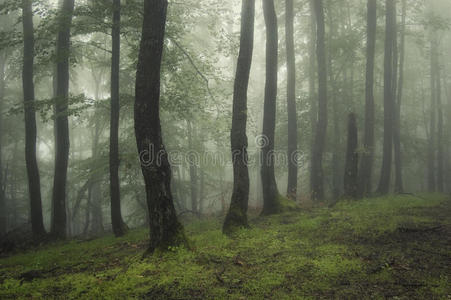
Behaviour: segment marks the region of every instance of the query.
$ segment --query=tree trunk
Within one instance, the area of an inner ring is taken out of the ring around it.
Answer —
[[[371,192],[372,170],[374,155],[374,75],[375,50],[376,36],[377,14],[377,0],[368,0],[367,7],[367,49],[366,56],[367,60],[366,65],[365,105],[365,120],[364,143],[364,151],[362,156],[362,160],[360,165],[358,193],[359,197],[363,197],[368,196]]]
[[[435,59],[435,51],[436,43],[433,41],[431,41],[431,96],[430,122],[429,134],[428,157],[428,192],[436,192],[435,164],[436,165],[435,159],[436,157],[435,153],[436,139],[436,91],[436,75],[435,66],[436,68]]]
[[[146,194],[150,223],[150,236],[149,253],[159,250],[165,251],[172,246],[187,245],[183,227],[177,219],[170,187],[171,177],[171,169],[168,159],[168,155],[163,144],[162,137],[159,111],[160,107],[160,77],[167,9],[167,0],[149,0],[144,2],[144,15],[136,78],[134,118],[135,122],[135,131],[138,151],[146,189]]]
[[[31,217],[32,231],[35,236],[46,234],[43,221],[40,181],[40,177],[36,155],[36,142],[37,134],[35,110],[34,102],[35,101],[33,77],[34,67],[34,32],[33,23],[32,0],[23,0],[22,4],[23,14],[24,51],[23,72],[22,74],[25,118],[25,157],[27,170],[30,206],[30,213]]]
[[[358,144],[358,132],[357,127],[356,116],[354,113],[350,113],[348,117],[348,136],[346,158],[345,170],[344,179],[344,193],[345,197],[353,198],[353,199],[357,198],[358,172],[358,154],[357,150]]]
[[[278,200],[278,190],[275,178],[274,161],[274,142],[275,136],[276,114],[277,83],[278,59],[278,35],[277,18],[273,0],[263,0],[263,9],[266,28],[266,75],[264,105],[262,138],[261,149],[261,173],[263,192],[263,209],[262,214],[266,215],[280,212],[280,204]]]
[[[95,169],[91,171],[92,175],[91,198],[91,208],[92,221],[91,230],[94,235],[101,235],[104,230],[103,225],[102,202],[102,192],[101,188],[102,174],[100,170]],[[96,107],[95,117],[94,115],[95,121],[94,135],[92,147],[92,158],[95,160],[99,158],[99,143],[101,131],[100,124],[99,120],[100,120],[99,116],[96,116],[98,112]],[[96,94],[96,100],[100,100],[97,92]],[[114,227],[113,230],[114,233]]]
[[[53,207],[52,216],[52,225],[51,232],[54,237],[60,239],[66,238],[66,187],[69,150],[69,128],[67,110],[68,106],[69,86],[69,64],[70,42],[70,31],[74,6],[74,0],[63,0],[58,17],[58,30],[56,52],[57,65],[56,66],[56,84],[55,107],[55,164],[53,188],[52,203]]]
[[[223,230],[224,233],[230,233],[236,228],[248,226],[247,219],[247,215],[249,196],[249,185],[248,156],[247,152],[248,142],[246,133],[247,119],[247,94],[252,60],[254,37],[255,0],[242,0],[241,27],[240,48],[237,65],[234,87],[232,124],[231,135],[231,147],[233,167],[233,189],[229,211],[224,221]]]
[[[441,95],[441,76],[438,53],[436,59],[436,79],[437,115],[438,120],[437,127],[437,191],[443,194],[444,190],[444,160],[443,137],[443,111]]]
[[[318,119],[318,115],[316,97],[315,89],[316,73],[315,66],[316,32],[316,19],[314,5],[314,0],[309,0],[310,14],[310,34],[308,54],[309,56],[309,70],[308,68],[309,76],[309,95],[310,113],[311,139],[310,143],[311,147],[311,153],[313,154],[314,139],[316,132],[316,124]]]
[[[314,0],[317,25],[317,47],[318,75],[318,121],[316,127],[316,131],[313,148],[311,167],[311,182],[312,200],[322,201],[325,198],[323,182],[323,175],[322,162],[325,145],[327,129],[327,74],[325,42],[325,27],[323,1],[321,0]]]
[[[288,124],[288,143],[287,147],[288,151],[287,155],[288,161],[288,174],[287,197],[293,200],[296,200],[297,190],[297,177],[298,173],[297,150],[297,123],[296,100],[296,74],[295,70],[296,66],[295,61],[294,36],[294,13],[293,0],[286,0],[286,41],[287,63],[287,102]]]
[[[119,115],[120,111],[119,96],[119,81],[120,59],[120,27],[121,7],[120,0],[113,0],[113,15],[112,38],[112,53],[111,76],[111,104],[110,127],[110,149],[109,158],[110,180],[111,219],[113,231],[116,236],[121,236],[125,234],[127,230],[127,227],[123,220],[121,212],[120,192],[119,169]]]
[[[5,77],[6,55],[0,52],[0,237],[4,235],[7,231],[8,219],[8,213],[6,205],[5,189],[5,185],[6,175],[4,179],[3,174],[2,148],[3,144],[3,109],[4,96],[5,84]]]
[[[395,25],[395,19],[396,15],[395,8],[395,0],[386,0],[386,21],[384,67],[384,130],[383,153],[383,158],[380,179],[378,189],[378,194],[383,195],[388,194],[390,186],[393,140],[393,112],[394,108],[393,81],[393,47],[395,40],[394,30],[396,30]]]
[[[399,72],[399,77],[397,89],[397,97],[395,106],[394,131],[393,141],[394,143],[394,150],[395,172],[395,193],[403,193],[404,191],[403,187],[402,170],[401,136],[400,132],[401,130],[401,108],[404,78],[405,45],[405,38],[406,8],[407,10],[406,0],[402,0],[402,8],[401,39],[399,53],[400,51]]]
[[[188,162],[189,164],[190,181],[191,201],[191,209],[193,213],[198,213],[198,179],[197,170],[198,166],[197,165],[196,156],[191,156]],[[188,139],[189,147],[190,151],[194,151],[193,146],[193,139],[195,135],[195,131],[190,121],[188,121]]]

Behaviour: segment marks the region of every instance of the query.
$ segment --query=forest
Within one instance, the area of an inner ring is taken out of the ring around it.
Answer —
[[[451,1],[443,0],[0,0],[0,299],[444,299],[451,299],[451,64],[445,56],[451,52]]]

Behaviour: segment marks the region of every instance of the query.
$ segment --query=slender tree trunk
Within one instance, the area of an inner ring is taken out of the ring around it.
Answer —
[[[325,147],[327,128],[327,65],[325,43],[325,27],[323,1],[321,0],[314,0],[317,24],[317,47],[318,75],[318,121],[316,127],[316,132],[314,142],[311,166],[311,184],[312,198],[313,200],[322,201],[325,197],[324,190],[322,160]]]
[[[390,186],[391,171],[393,143],[393,112],[394,108],[393,89],[393,48],[395,36],[394,33],[395,29],[395,18],[396,16],[394,0],[386,0],[386,23],[385,44],[384,67],[384,131],[383,154],[383,158],[380,179],[378,189],[378,194],[383,195],[388,194]]]
[[[367,52],[366,56],[367,60],[366,65],[365,103],[365,120],[364,143],[364,152],[360,166],[359,177],[358,196],[363,197],[369,195],[371,192],[372,170],[374,154],[374,74],[375,49],[376,37],[377,13],[377,0],[368,0],[367,5]]]
[[[358,172],[358,154],[357,150],[358,142],[358,132],[357,127],[356,116],[354,113],[350,113],[348,117],[348,135],[347,146],[346,159],[344,181],[344,191],[345,197],[353,198],[357,198]]]
[[[102,192],[101,188],[102,174],[97,170],[92,170],[92,178],[93,178],[91,190],[91,208],[92,221],[91,230],[94,235],[100,235],[104,230],[103,225],[102,202]],[[92,157],[95,161],[95,159],[99,158],[99,143],[101,131],[99,117],[95,115],[95,122],[94,135],[92,149]],[[96,99],[99,99],[97,92]],[[96,110],[96,114],[98,113]]]
[[[6,205],[5,188],[6,175],[4,179],[3,176],[3,169],[2,153],[3,147],[2,149],[3,143],[3,108],[4,97],[5,83],[5,75],[6,55],[0,51],[0,237],[4,235],[7,231],[8,219],[8,213]]]
[[[183,227],[177,219],[170,187],[171,177],[171,169],[168,159],[168,155],[163,144],[161,131],[160,116],[160,75],[168,4],[166,0],[149,0],[144,2],[144,17],[136,78],[134,118],[135,122],[135,131],[138,151],[140,158],[142,171],[146,188],[146,194],[150,223],[150,241],[148,253],[152,253],[156,250],[166,251],[170,246],[187,245]]]
[[[429,135],[428,156],[428,192],[436,192],[435,164],[436,165],[435,159],[436,157],[435,153],[436,139],[436,91],[436,75],[435,66],[436,68],[435,59],[435,49],[436,45],[433,40],[431,43],[431,98],[430,121]]]
[[[310,108],[311,142],[311,153],[313,154],[314,149],[313,148],[314,143],[314,139],[316,132],[316,126],[318,119],[318,114],[316,97],[315,88],[316,66],[315,62],[316,36],[316,18],[314,6],[314,0],[309,0],[310,14],[310,35],[308,52],[309,58],[309,100]]]
[[[199,197],[199,215],[201,215],[204,213],[205,197],[205,183],[204,176],[205,174],[201,167],[200,170],[200,178]]]
[[[55,114],[55,166],[53,188],[52,203],[53,207],[52,216],[53,221],[51,231],[52,235],[56,238],[62,239],[66,238],[66,222],[66,193],[67,173],[69,150],[69,128],[67,110],[68,106],[69,88],[69,63],[70,41],[70,31],[74,6],[74,0],[63,0],[59,15],[56,55],[57,62],[56,69],[56,77]]]
[[[255,5],[255,0],[242,0],[241,27],[240,48],[237,65],[234,87],[232,124],[231,135],[231,146],[234,177],[233,189],[229,211],[224,221],[223,230],[224,233],[230,233],[236,228],[248,226],[247,219],[247,214],[249,198],[249,185],[248,156],[247,152],[248,142],[246,133],[247,119],[247,95],[252,59],[254,39]]]
[[[394,130],[394,149],[395,171],[395,193],[404,193],[402,174],[402,163],[401,140],[401,108],[404,78],[405,45],[405,38],[406,8],[407,10],[406,0],[402,0],[402,11],[401,32],[400,51],[399,71],[399,75],[397,91],[397,96],[395,108],[395,116],[394,121],[395,125]]]
[[[437,127],[437,191],[443,194],[444,190],[444,159],[443,136],[443,112],[441,92],[441,74],[438,55],[437,54],[436,63],[436,82],[437,112],[437,116],[438,120]]]
[[[25,119],[25,157],[27,169],[31,220],[33,235],[38,236],[45,234],[45,230],[43,222],[42,206],[40,184],[40,177],[36,154],[36,144],[37,134],[35,110],[34,101],[35,102],[33,77],[34,49],[34,30],[33,25],[32,0],[22,0],[23,18],[24,48],[23,74],[22,72]]]
[[[274,161],[274,144],[275,136],[276,114],[277,83],[278,59],[278,35],[277,18],[273,0],[263,0],[263,9],[266,28],[266,76],[265,89],[264,106],[263,125],[261,149],[261,173],[263,192],[263,209],[262,214],[266,215],[280,212],[280,204],[278,200],[279,194],[275,178]]]
[[[191,200],[191,209],[193,213],[198,213],[198,179],[197,168],[198,168],[197,164],[196,157],[191,157],[189,163],[190,182]],[[189,147],[190,151],[193,151],[193,140],[195,137],[195,131],[190,121],[187,121],[188,125],[188,139]]]
[[[113,0],[113,15],[112,38],[112,53],[111,76],[111,105],[110,128],[110,149],[109,158],[110,180],[111,219],[113,231],[116,236],[121,236],[125,234],[127,230],[127,226],[123,220],[121,212],[120,192],[119,169],[119,115],[120,111],[119,98],[119,82],[120,60],[120,27],[121,7],[120,0]]]
[[[297,150],[297,123],[296,100],[296,74],[295,70],[296,66],[295,61],[294,34],[294,13],[293,0],[286,0],[286,28],[286,40],[287,62],[287,101],[288,123],[288,143],[287,147],[288,151],[288,174],[287,197],[293,200],[296,200],[297,190],[297,177],[298,173]]]

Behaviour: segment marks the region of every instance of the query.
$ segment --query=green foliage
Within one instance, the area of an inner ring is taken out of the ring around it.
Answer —
[[[181,247],[143,259],[141,254],[146,250],[147,231],[143,229],[131,231],[127,236],[117,239],[112,236],[86,242],[78,241],[48,245],[36,250],[0,259],[0,298],[18,297],[23,298],[35,297],[96,298],[114,299],[125,298],[177,299],[182,298],[246,299],[343,298],[382,298],[396,296],[410,298],[446,298],[451,292],[448,282],[451,274],[444,261],[451,253],[450,247],[444,241],[443,232],[430,229],[442,225],[449,229],[448,216],[451,205],[446,197],[438,195],[397,196],[342,202],[332,209],[316,208],[309,212],[293,212],[251,220],[251,228],[241,230],[231,239],[221,233],[221,222],[217,220],[199,220],[186,225],[186,232],[194,246],[192,250]]]

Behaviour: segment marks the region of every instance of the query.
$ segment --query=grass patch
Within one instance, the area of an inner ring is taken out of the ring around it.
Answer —
[[[315,208],[310,211],[295,211],[273,216],[250,219],[251,228],[241,230],[231,239],[221,233],[221,220],[199,220],[186,225],[186,233],[193,246],[192,250],[174,248],[169,252],[144,259],[140,258],[147,247],[147,229],[136,229],[120,239],[109,236],[90,241],[60,242],[43,246],[33,250],[0,259],[0,298],[68,298],[111,299],[134,298],[169,299],[243,299],[344,298],[383,298],[387,297],[445,299],[451,295],[449,282],[451,278],[450,201],[445,196],[444,195],[397,196],[340,202],[333,209]]]

